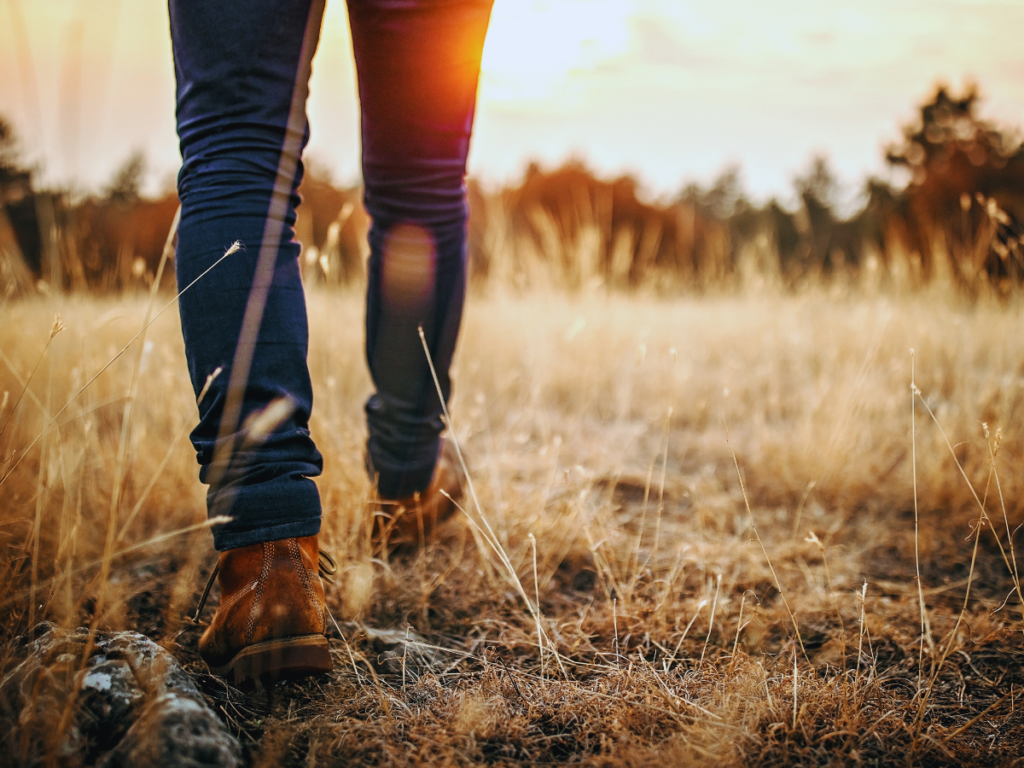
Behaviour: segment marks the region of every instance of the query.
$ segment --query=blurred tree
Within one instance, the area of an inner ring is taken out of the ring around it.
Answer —
[[[680,196],[681,201],[693,204],[701,215],[718,220],[724,221],[750,207],[743,185],[741,169],[738,165],[729,165],[721,172],[709,188],[705,189],[696,183],[690,183],[683,190]]]
[[[993,123],[979,118],[976,114],[979,97],[976,86],[970,86],[962,97],[957,98],[951,95],[944,86],[939,86],[931,100],[920,108],[919,121],[903,128],[903,142],[889,146],[886,156],[890,164],[907,169],[911,175],[911,188],[931,190],[934,197],[946,196],[946,201],[958,204],[960,193],[981,191],[980,185],[1009,181],[1005,173],[1007,166],[1023,162],[1019,135],[998,129]]]
[[[942,85],[921,109],[917,122],[904,128],[902,141],[887,148],[886,159],[893,167],[906,169],[911,177],[905,195],[909,240],[929,268],[936,253],[950,253],[958,275],[969,284],[980,279],[1020,278],[1023,273],[1019,243],[1021,234],[1019,221],[1024,221],[1024,152],[1018,132],[1002,129],[976,115],[980,98],[976,87],[970,86],[960,98],[953,95]]]
[[[906,214],[906,200],[902,192],[885,180],[869,176],[863,187],[862,198],[865,202],[861,210],[853,219],[859,230],[861,248],[870,247],[872,255],[888,260],[890,245],[896,242],[903,242],[907,241]]]
[[[810,165],[806,172],[794,178],[794,187],[803,206],[797,216],[796,222],[802,241],[805,266],[815,272],[830,271],[834,265],[832,256],[837,246],[832,242],[836,219],[833,211],[838,191],[838,182],[826,156],[816,155],[811,158]]]
[[[19,147],[13,127],[6,119],[0,116],[0,203],[15,202],[31,194],[31,170],[23,165]]]
[[[104,198],[111,203],[124,206],[133,204],[138,202],[141,196],[141,188],[147,169],[147,163],[144,153],[140,150],[135,150],[115,172],[110,181],[103,191]]]
[[[624,287],[652,281],[655,274],[666,275],[685,269],[678,264],[676,244],[679,232],[679,222],[675,210],[642,201],[638,182],[627,174],[611,180],[598,179],[581,161],[571,160],[555,170],[544,171],[535,162],[529,165],[519,186],[503,194],[503,205],[512,233],[531,245],[529,256],[516,254],[517,270],[535,255],[553,268],[553,272],[568,285],[578,287],[600,280],[606,284]]]
[[[38,271],[40,263],[41,240],[33,189],[33,173],[22,158],[21,149],[13,127],[8,120],[0,115],[0,215],[3,241],[0,245],[10,263],[21,262],[11,268],[16,271],[29,270]]]
[[[827,156],[821,155],[814,155],[811,160],[808,170],[794,179],[794,186],[802,202],[810,208],[831,212],[837,201],[839,186],[837,178],[830,165]]]

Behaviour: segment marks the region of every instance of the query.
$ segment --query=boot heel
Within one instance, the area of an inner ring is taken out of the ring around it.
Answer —
[[[224,667],[213,671],[217,674],[231,677],[237,686],[247,682],[260,683],[272,683],[283,679],[330,672],[333,666],[327,638],[322,635],[306,635],[261,642],[244,648]]]

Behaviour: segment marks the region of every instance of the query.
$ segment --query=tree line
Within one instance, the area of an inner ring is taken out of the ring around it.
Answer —
[[[813,158],[806,172],[794,179],[795,207],[774,199],[755,205],[744,191],[739,168],[729,168],[708,186],[689,184],[670,200],[647,201],[631,176],[603,180],[578,161],[548,171],[531,164],[517,184],[491,192],[470,180],[469,260],[473,281],[523,287],[540,284],[676,291],[728,288],[754,281],[790,288],[813,282],[856,279],[880,286],[919,287],[942,279],[969,293],[1009,294],[1024,281],[1024,152],[1018,131],[1001,128],[978,116],[978,90],[970,88],[958,96],[939,86],[886,154],[886,162],[907,180],[900,187],[873,177],[864,183],[857,209],[847,216],[839,213],[837,180],[825,157]],[[151,284],[177,204],[173,192],[150,199],[139,193],[146,165],[139,154],[130,158],[100,193],[80,197],[58,190],[37,188],[34,171],[20,161],[11,125],[0,119],[0,295],[58,287],[74,290],[123,290]],[[358,187],[339,186],[314,168],[305,175],[296,232],[303,245],[303,272],[307,281],[341,286],[363,279],[368,222]]]

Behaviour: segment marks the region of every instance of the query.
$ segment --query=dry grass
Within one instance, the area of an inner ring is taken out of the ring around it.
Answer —
[[[471,465],[481,509],[527,597],[540,605],[535,617],[500,558],[462,525],[416,559],[391,561],[370,549],[366,509],[370,490],[361,469],[362,403],[369,390],[362,352],[362,298],[356,293],[312,294],[310,363],[317,395],[312,431],[325,457],[323,542],[339,561],[341,576],[328,598],[340,629],[332,677],[255,692],[238,691],[209,676],[195,651],[199,631],[186,620],[214,560],[187,433],[196,415],[172,308],[147,333],[128,429],[124,419],[136,360],[131,347],[43,433],[50,416],[137,332],[145,312],[145,299],[36,299],[4,306],[0,341],[0,425],[5,421],[47,342],[56,310],[68,328],[55,335],[0,441],[0,466],[16,467],[0,488],[2,666],[18,662],[17,636],[43,618],[65,625],[140,629],[182,659],[243,742],[254,765],[561,763],[596,765],[711,764],[1009,764],[1021,759],[1022,717],[1016,713],[1024,621],[1013,586],[1009,537],[1024,510],[1024,348],[1018,305],[962,304],[941,294],[856,299],[812,290],[804,295],[679,299],[592,295],[477,296],[469,305],[455,373],[454,427]],[[927,631],[923,640],[915,562],[910,349],[916,349],[916,382],[989,514],[976,539],[980,509],[937,427],[918,400],[916,442],[921,587]],[[17,737],[23,727],[0,702],[7,756],[24,765],[45,758]],[[735,452],[751,507],[748,516],[729,445]],[[1003,429],[995,463],[989,459],[996,428]]]

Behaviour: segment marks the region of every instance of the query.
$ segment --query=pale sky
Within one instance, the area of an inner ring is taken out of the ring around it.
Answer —
[[[977,81],[984,97],[982,115],[1024,129],[1024,3],[1020,0],[734,0],[496,0],[486,50],[469,172],[491,184],[516,178],[531,158],[549,167],[571,156],[581,158],[603,174],[635,173],[651,195],[672,195],[691,179],[707,183],[729,164],[740,164],[748,189],[759,197],[790,192],[792,179],[816,152],[826,154],[851,190],[869,173],[884,174],[883,149],[940,80],[958,89],[966,82]],[[144,150],[151,166],[150,189],[169,183],[180,161],[174,129],[174,86],[166,6],[162,0],[0,0],[0,113],[12,120],[28,155],[43,167],[45,178],[97,189],[135,148]],[[358,175],[358,114],[345,3],[329,0],[308,105],[312,136],[307,156],[330,168],[337,181],[352,182]],[[17,37],[19,7],[26,35]]]

